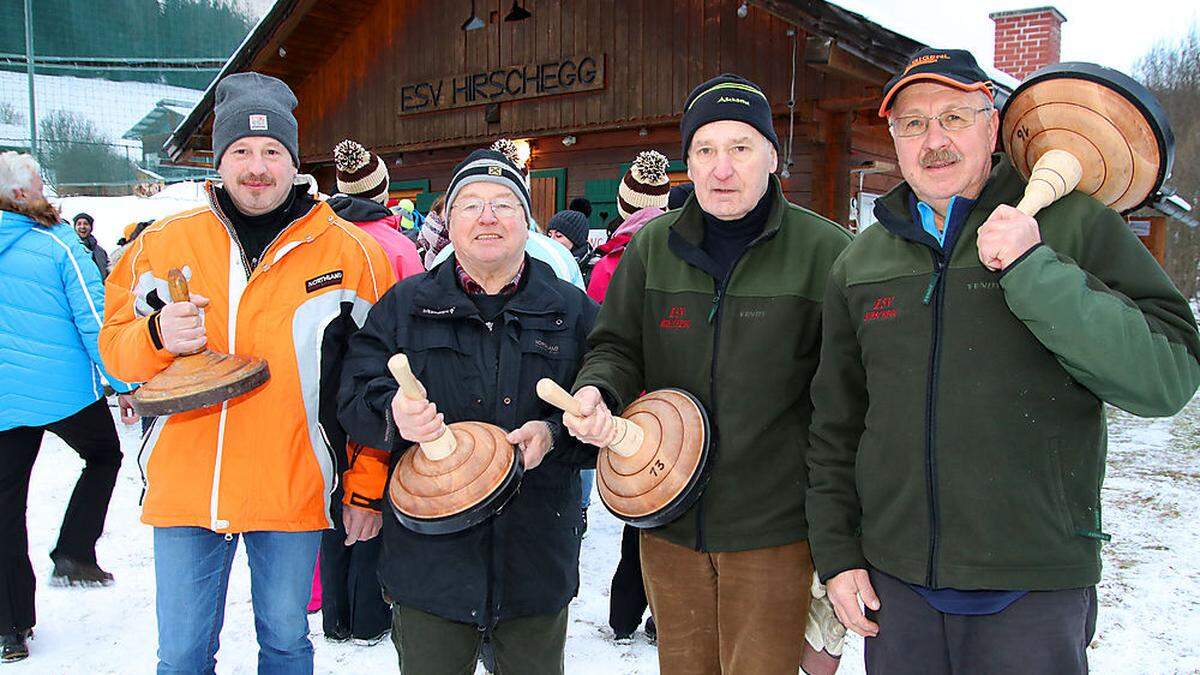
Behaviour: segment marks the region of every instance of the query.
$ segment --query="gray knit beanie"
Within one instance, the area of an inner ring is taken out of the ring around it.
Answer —
[[[276,78],[253,72],[231,74],[219,82],[216,88],[212,139],[214,168],[219,167],[223,154],[232,143],[244,137],[265,136],[279,141],[289,152],[295,165],[299,167],[297,122],[292,112],[299,102],[287,84]]]

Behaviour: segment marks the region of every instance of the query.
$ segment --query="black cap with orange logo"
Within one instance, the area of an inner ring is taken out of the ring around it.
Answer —
[[[924,48],[913,54],[904,70],[891,79],[883,88],[883,99],[878,112],[880,117],[885,117],[896,95],[903,87],[917,81],[933,81],[965,91],[981,91],[994,101],[994,84],[979,66],[971,53],[964,50]]]

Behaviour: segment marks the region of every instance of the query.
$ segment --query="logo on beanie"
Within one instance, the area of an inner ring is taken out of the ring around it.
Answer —
[[[249,114],[249,129],[255,131],[264,131],[268,130],[268,125],[267,116],[264,114]]]
[[[717,103],[738,103],[748,107],[752,104],[747,100],[743,99],[729,96],[722,96],[718,98]]]
[[[501,167],[495,166],[488,166],[488,174],[491,176],[502,176],[502,171]]]

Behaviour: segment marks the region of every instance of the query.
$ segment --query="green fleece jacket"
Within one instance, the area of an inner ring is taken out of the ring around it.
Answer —
[[[588,343],[589,348],[574,389],[593,384],[622,410],[643,391],[671,387],[684,389],[699,399],[709,414],[712,441],[708,481],[701,498],[677,520],[653,531],[671,542],[704,551],[739,551],[786,544],[807,538],[805,512],[807,431],[811,417],[810,384],[819,358],[821,300],[831,264],[851,240],[847,232],[835,224],[785,200],[778,179],[772,176],[769,189],[774,197],[763,233],[750,245],[726,278],[719,279],[713,263],[700,247],[705,222],[695,197],[681,209],[653,219],[634,237],[617,268]]]
[[[1094,585],[1100,578],[1101,494],[1106,452],[1105,402],[1141,416],[1170,416],[1190,400],[1200,382],[1200,342],[1190,307],[1118,214],[1076,191],[1038,213],[1042,242],[998,275],[978,262],[977,230],[999,204],[1016,204],[1025,186],[1006,156],[996,155],[993,171],[948,255],[912,220],[912,190],[903,183],[875,205],[880,224],[859,236],[834,265],[825,296],[821,364],[813,384],[814,411],[809,462],[808,518],[814,559],[822,579],[868,564],[905,581],[937,589],[1052,590]]]

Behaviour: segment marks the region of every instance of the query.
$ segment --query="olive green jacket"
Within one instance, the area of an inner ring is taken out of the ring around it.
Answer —
[[[700,500],[675,521],[654,531],[669,541],[702,551],[738,551],[782,545],[807,538],[804,502],[806,483],[805,457],[812,406],[808,389],[819,357],[821,302],[830,265],[851,239],[843,228],[785,200],[778,180],[772,176],[769,188],[774,198],[764,231],[734,265],[727,279],[718,279],[712,262],[700,247],[704,227],[703,215],[694,196],[683,208],[651,220],[633,239],[618,266],[588,342],[589,348],[574,389],[595,384],[621,410],[645,390],[674,387],[686,390],[701,400],[710,417],[712,445],[708,483]]]
[[[904,183],[876,203],[877,225],[860,235],[835,263],[825,295],[821,364],[813,384],[814,413],[809,460],[808,515],[813,556],[822,579],[869,564],[904,581],[935,588],[1041,590],[1092,586],[1100,577],[1101,493],[1106,451],[1105,402],[1142,416],[1171,416],[1190,400],[1200,382],[1200,342],[1190,307],[1119,215],[1082,193],[1073,192],[1037,214],[1043,242],[999,274],[986,270],[978,260],[976,231],[999,204],[1016,204],[1025,186],[1006,156],[997,155],[992,173],[947,257],[912,217],[912,190]]]

